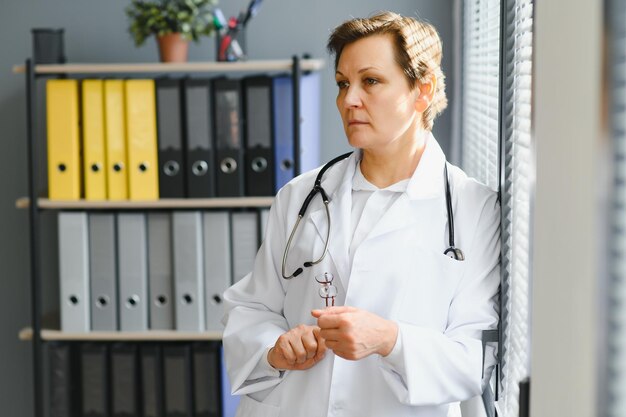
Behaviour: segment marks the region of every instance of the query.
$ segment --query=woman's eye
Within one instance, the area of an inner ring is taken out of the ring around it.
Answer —
[[[342,89],[347,88],[349,84],[345,81],[337,81],[337,85],[339,89]]]
[[[364,81],[366,81],[366,84],[370,85],[374,85],[378,83],[378,80],[373,78],[368,78]]]

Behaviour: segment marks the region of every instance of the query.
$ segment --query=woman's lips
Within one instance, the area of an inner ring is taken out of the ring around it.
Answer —
[[[349,126],[360,125],[368,124],[368,122],[358,120],[352,119],[354,120],[349,120],[348,124]]]

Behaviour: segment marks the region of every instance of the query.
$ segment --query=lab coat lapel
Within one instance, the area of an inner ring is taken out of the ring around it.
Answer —
[[[348,239],[351,213],[352,197],[352,180],[356,165],[356,151],[345,161],[339,163],[338,172],[333,173],[332,170],[326,173],[326,179],[322,181],[322,185],[329,195],[329,210],[331,222],[331,226],[328,251],[337,271],[344,286],[347,282],[348,270]],[[323,203],[321,208],[312,213],[310,217],[315,226],[320,238],[325,242],[328,229],[328,220]]]
[[[445,187],[444,176],[444,166],[446,159],[444,154],[434,137],[429,133],[426,142],[426,146],[419,163],[409,182],[406,192],[398,198],[368,235],[368,239],[410,227],[419,221],[426,222],[439,220],[441,207],[437,199],[444,198]],[[426,200],[432,200],[432,204],[428,204]]]
[[[417,222],[418,216],[413,207],[412,201],[404,194],[398,197],[398,198],[382,217],[367,236],[366,240],[388,233],[403,229],[409,228]]]

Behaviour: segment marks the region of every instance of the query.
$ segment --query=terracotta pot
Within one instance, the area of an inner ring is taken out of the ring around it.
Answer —
[[[178,32],[157,37],[161,62],[187,62],[188,50],[188,41],[182,37]]]

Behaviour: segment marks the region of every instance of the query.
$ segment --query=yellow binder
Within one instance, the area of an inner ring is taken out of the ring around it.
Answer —
[[[155,86],[153,80],[125,80],[127,151],[129,167],[129,200],[151,200],[159,198],[158,183],[157,141],[156,120]]]
[[[85,187],[85,200],[106,200],[107,196],[106,176],[104,111],[103,80],[84,80],[82,83],[82,112],[83,142],[83,167]]]
[[[80,200],[81,185],[80,156],[78,86],[76,80],[48,80],[46,84],[48,166],[48,195],[50,200]]]
[[[109,200],[124,200],[128,199],[128,173],[126,151],[126,137],[124,99],[124,84],[123,80],[105,80],[104,82],[105,112],[104,110],[105,118],[107,175],[107,193]]]

